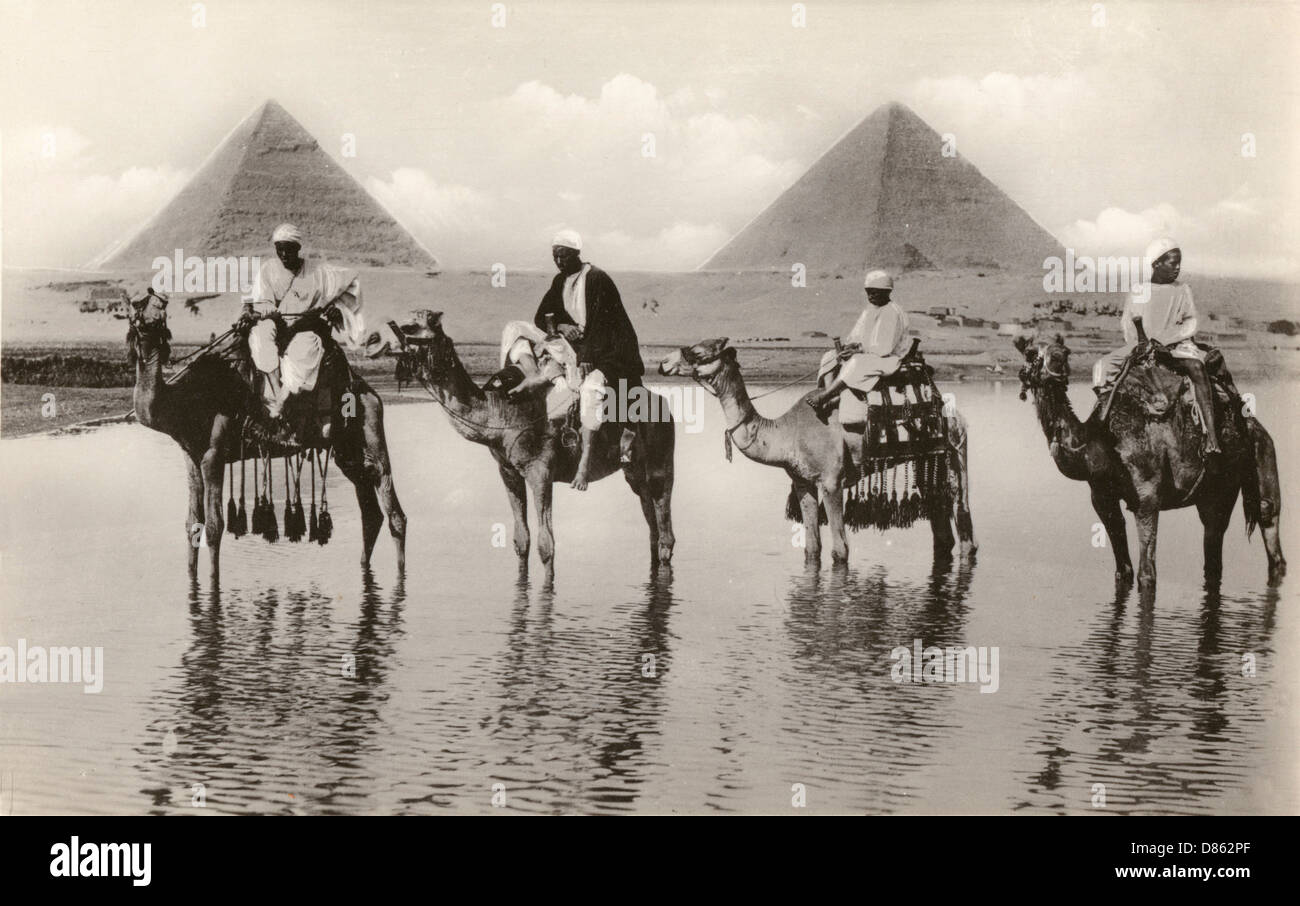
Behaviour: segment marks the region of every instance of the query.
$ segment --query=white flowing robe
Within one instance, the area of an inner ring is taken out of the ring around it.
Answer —
[[[1135,288],[1127,299],[1120,319],[1125,345],[1101,358],[1094,367],[1094,386],[1108,386],[1117,378],[1124,362],[1139,340],[1133,318],[1141,316],[1146,336],[1168,347],[1172,355],[1182,358],[1192,358],[1204,361],[1204,353],[1192,341],[1198,327],[1198,316],[1190,287],[1185,284],[1176,282],[1169,284],[1150,284]]]
[[[879,378],[897,371],[902,355],[906,350],[908,337],[908,318],[903,309],[892,301],[882,306],[868,305],[863,312],[846,338],[846,342],[860,344],[862,351],[851,356],[840,369],[839,376],[849,388],[865,393],[874,388]],[[823,356],[820,373],[824,376],[834,369],[837,358],[833,350]]]
[[[263,313],[278,311],[282,314],[293,315],[324,307],[332,301],[342,314],[343,327],[332,332],[337,342],[355,347],[360,345],[365,328],[359,279],[355,271],[329,264],[319,259],[305,259],[298,274],[291,273],[277,257],[263,262],[253,289],[254,309]],[[313,332],[297,333],[289,343],[282,357],[277,353],[275,321],[264,320],[255,325],[249,335],[250,352],[257,368],[265,373],[280,369],[285,394],[315,389],[324,350],[319,337]]]

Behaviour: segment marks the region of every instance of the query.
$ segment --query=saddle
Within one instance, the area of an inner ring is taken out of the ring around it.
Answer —
[[[1116,397],[1124,397],[1151,419],[1160,420],[1170,416],[1180,399],[1193,414],[1203,436],[1207,431],[1198,406],[1191,378],[1182,373],[1180,363],[1166,347],[1156,344],[1144,352],[1140,346],[1131,352],[1114,384],[1100,392],[1099,410],[1102,422],[1107,422]],[[1219,416],[1217,420],[1221,442],[1227,422],[1222,416],[1226,413],[1240,431],[1245,429],[1242,402],[1234,385],[1224,377],[1226,370],[1221,352],[1217,348],[1197,342],[1196,346],[1206,353],[1204,365]]]
[[[914,338],[908,351],[901,358],[896,372],[881,376],[871,390],[865,392],[852,388],[846,389],[836,404],[840,407],[840,424],[857,449],[865,455],[907,456],[934,451],[946,441],[943,398],[934,381],[934,369],[926,363],[919,350],[920,338]]]
[[[271,439],[287,446],[329,446],[334,415],[339,412],[346,421],[350,413],[342,411],[343,395],[353,387],[356,377],[342,349],[331,335],[330,324],[323,318],[299,318],[291,325],[277,316],[277,351],[282,357],[293,336],[305,331],[315,332],[321,339],[323,350],[317,381],[313,390],[294,394],[287,399],[281,413],[282,424]],[[253,367],[245,333],[239,345],[240,359],[239,372],[261,405],[263,414],[269,419],[268,406],[274,399],[274,393],[265,375]],[[266,425],[256,427],[246,423],[245,434],[252,441],[265,440]]]

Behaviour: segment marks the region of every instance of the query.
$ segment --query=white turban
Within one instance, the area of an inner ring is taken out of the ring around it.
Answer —
[[[864,283],[865,288],[874,289],[893,290],[893,281],[889,274],[884,270],[876,269],[867,272],[865,276]]]
[[[569,248],[578,251],[582,251],[582,241],[580,236],[575,230],[565,229],[557,233],[552,240],[552,247],[556,246]]]
[[[292,242],[302,246],[302,233],[297,226],[290,223],[284,223],[276,227],[272,235],[272,243],[285,242]]]
[[[1169,237],[1160,237],[1150,242],[1145,251],[1145,257],[1146,265],[1149,267],[1166,254],[1171,251],[1179,248],[1177,242],[1173,239]]]

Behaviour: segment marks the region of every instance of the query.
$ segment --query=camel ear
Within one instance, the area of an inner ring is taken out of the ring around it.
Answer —
[[[426,326],[435,333],[442,333],[441,321],[443,313],[440,311],[426,313]]]

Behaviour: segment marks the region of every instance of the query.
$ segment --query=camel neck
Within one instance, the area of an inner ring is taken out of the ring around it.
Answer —
[[[501,439],[506,422],[511,420],[502,417],[499,404],[495,404],[472,380],[457,356],[446,376],[439,381],[432,381],[420,371],[420,381],[444,408],[453,427],[460,435],[473,442],[490,445]]]
[[[136,367],[136,380],[133,396],[133,402],[137,419],[146,426],[153,426],[157,420],[160,396],[164,385],[161,354],[159,349],[155,348],[137,356]]]
[[[712,380],[711,384],[717,395],[733,441],[747,457],[759,461],[767,461],[767,445],[765,433],[771,421],[758,414],[749,396],[738,366],[733,360],[724,363]]]
[[[1043,386],[1037,395],[1036,406],[1040,425],[1048,441],[1053,457],[1061,471],[1069,477],[1080,477],[1087,470],[1082,448],[1086,445],[1085,428],[1078,418],[1068,397],[1066,384],[1059,381],[1050,381]]]

